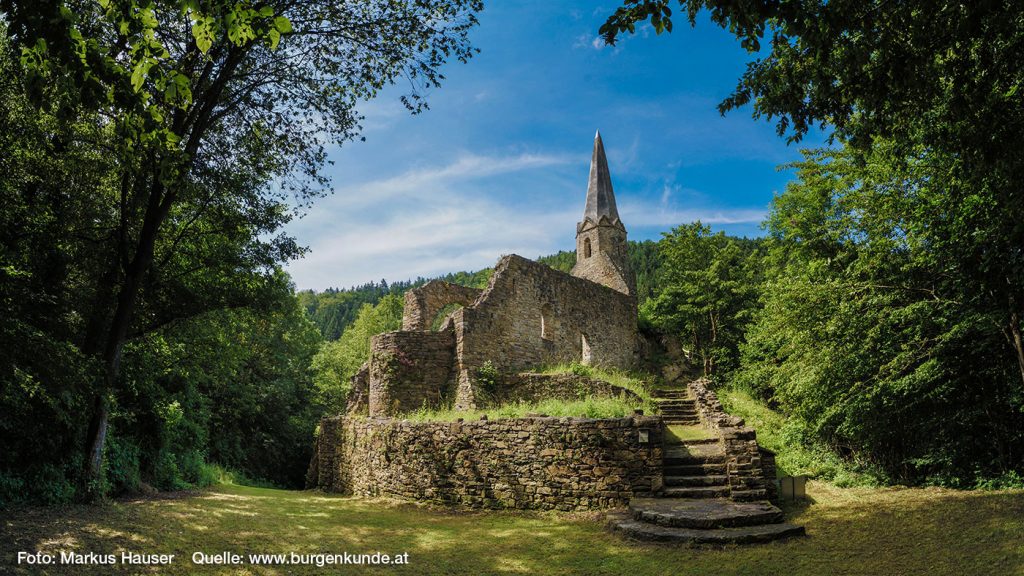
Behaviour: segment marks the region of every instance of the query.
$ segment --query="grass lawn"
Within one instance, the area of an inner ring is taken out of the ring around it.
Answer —
[[[701,440],[715,438],[716,436],[708,429],[700,425],[666,425],[666,432],[670,438],[674,438],[678,442],[683,442],[691,440]]]
[[[720,548],[684,548],[628,543],[605,531],[599,514],[441,512],[412,505],[354,499],[313,493],[223,485],[199,494],[175,498],[119,502],[104,506],[82,506],[62,509],[21,508],[0,512],[0,573],[7,574],[308,574],[335,573],[464,574],[605,574],[824,575],[999,574],[1024,575],[1024,491],[963,492],[941,489],[842,489],[814,481],[807,487],[813,502],[789,509],[789,520],[806,525],[808,537],[766,545]],[[192,565],[190,555],[196,551],[242,553],[409,553],[409,567],[379,567],[251,566],[204,568]],[[51,552],[71,550],[119,554],[126,551],[177,554],[173,564],[159,569],[118,566],[29,568],[13,566],[18,550]]]

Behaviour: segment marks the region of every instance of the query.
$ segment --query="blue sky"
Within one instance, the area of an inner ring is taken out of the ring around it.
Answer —
[[[756,235],[774,193],[781,192],[793,173],[776,168],[799,158],[799,146],[785,144],[768,121],[753,121],[749,107],[721,117],[714,107],[733,89],[749,58],[733,38],[705,18],[693,29],[678,17],[674,33],[657,35],[647,25],[611,48],[598,41],[596,31],[617,4],[553,0],[490,3],[470,37],[481,52],[467,64],[448,63],[442,88],[429,92],[430,111],[410,116],[397,99],[408,87],[394,86],[361,107],[366,142],[350,142],[330,153],[334,192],[285,229],[312,252],[287,267],[299,289],[344,288],[383,278],[392,281],[488,267],[502,254],[515,253],[531,258],[574,248],[575,225],[582,213],[594,133],[599,128],[605,145],[620,214],[632,240],[656,239],[675,226],[697,219],[734,235]]]

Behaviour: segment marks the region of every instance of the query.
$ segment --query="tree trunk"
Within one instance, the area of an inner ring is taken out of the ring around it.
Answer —
[[[1020,326],[1020,319],[1017,312],[1012,312],[1010,317],[1009,330],[1012,342],[1016,352],[1017,359],[1022,381],[1022,385],[1024,385],[1024,341],[1022,341],[1022,336]]]
[[[88,435],[88,456],[86,468],[87,495],[91,500],[102,496],[103,458],[110,412],[110,395],[115,389],[119,377],[122,352],[132,320],[140,288],[144,277],[152,263],[157,235],[170,207],[170,198],[164,198],[164,188],[154,172],[145,217],[134,257],[127,267],[125,277],[117,298],[117,306],[108,332],[103,353],[104,375],[102,385],[94,401],[94,412],[90,423]]]

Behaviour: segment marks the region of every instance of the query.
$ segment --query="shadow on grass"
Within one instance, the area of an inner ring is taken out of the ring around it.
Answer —
[[[422,507],[317,494],[225,486],[192,498],[121,503],[102,507],[76,507],[65,510],[23,509],[6,514],[0,527],[0,572],[20,574],[95,574],[152,572],[164,574],[321,574],[326,569],[309,566],[196,567],[189,558],[193,552],[278,553],[409,553],[410,567],[345,567],[337,572],[405,574],[859,574],[1021,574],[1024,559],[1024,492],[959,492],[935,489],[837,489],[821,483],[810,483],[808,491],[816,501],[786,507],[788,521],[805,525],[809,536],[771,544],[711,549],[632,544],[606,532],[596,514],[437,511]],[[126,567],[77,566],[43,571],[13,565],[17,550],[55,552],[73,549],[80,552],[117,553],[128,551],[177,554],[174,564],[157,571]]]

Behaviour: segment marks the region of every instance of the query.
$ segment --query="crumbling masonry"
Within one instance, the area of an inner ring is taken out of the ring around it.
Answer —
[[[595,138],[584,214],[576,229],[577,262],[570,275],[516,255],[505,256],[498,261],[488,287],[480,290],[434,281],[406,293],[402,330],[379,335],[372,340],[371,358],[354,378],[348,412],[384,416],[424,407],[436,407],[451,404],[462,410],[485,406],[489,398],[502,395],[500,388],[509,384],[511,375],[542,365],[576,361],[589,364],[629,369],[637,360],[637,316],[635,279],[629,265],[626,230],[618,214],[603,145],[599,133]]]

